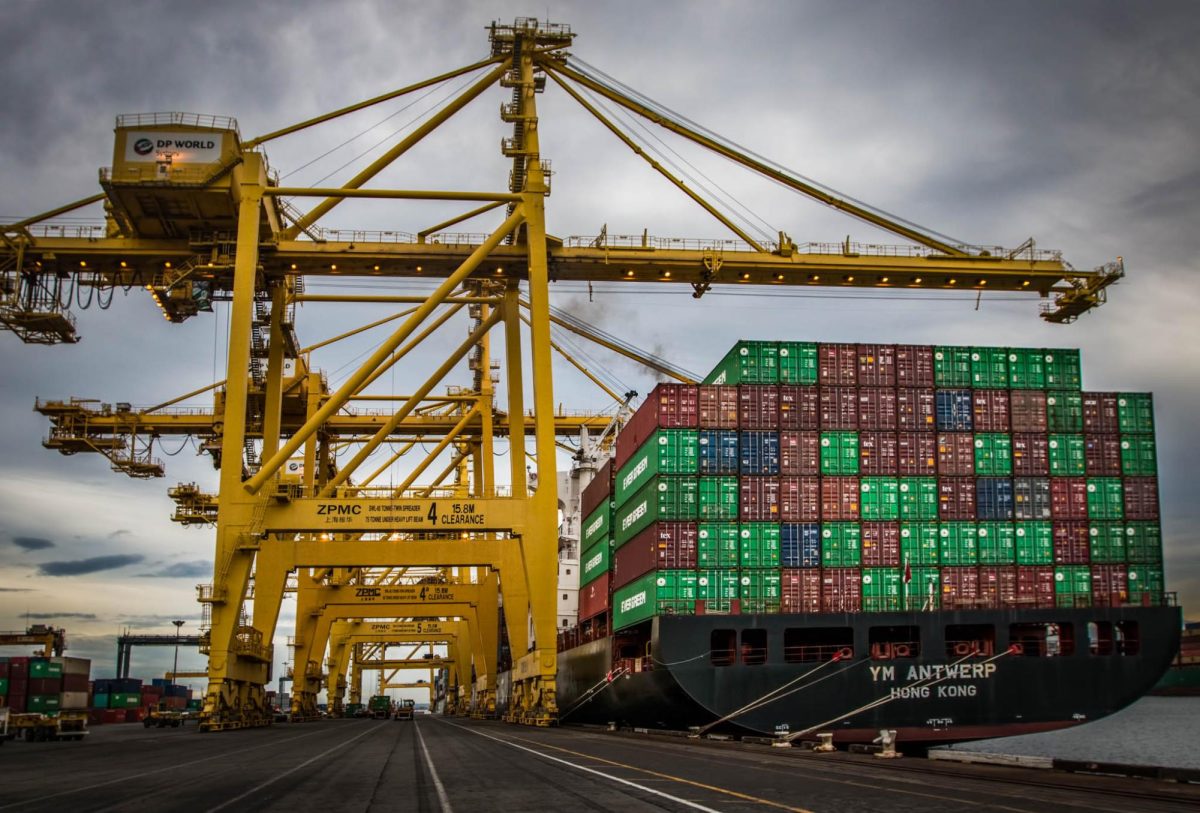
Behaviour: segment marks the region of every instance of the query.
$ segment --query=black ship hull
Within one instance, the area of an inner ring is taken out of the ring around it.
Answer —
[[[635,629],[584,643],[559,653],[558,701],[562,723],[593,723],[680,730],[717,723],[714,732],[761,735],[830,731],[838,742],[870,742],[881,729],[895,729],[902,741],[931,744],[1046,731],[1081,724],[1114,713],[1150,691],[1168,667],[1179,643],[1180,610],[1173,607],[1115,607],[1086,609],[992,610],[862,614],[658,616]],[[832,639],[838,637],[836,646],[804,646],[796,642]]]

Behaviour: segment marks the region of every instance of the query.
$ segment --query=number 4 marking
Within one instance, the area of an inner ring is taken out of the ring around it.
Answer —
[[[427,519],[432,523],[430,524],[436,525],[437,521],[436,502],[432,502],[427,515]]]

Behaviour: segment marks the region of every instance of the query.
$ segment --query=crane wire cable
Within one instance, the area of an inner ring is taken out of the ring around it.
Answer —
[[[678,366],[655,354],[647,352],[583,320],[578,318],[559,308],[550,305],[549,311],[556,318],[582,330],[591,333],[628,353],[641,356],[652,361],[675,374],[680,376],[699,380],[700,376],[695,373]]]

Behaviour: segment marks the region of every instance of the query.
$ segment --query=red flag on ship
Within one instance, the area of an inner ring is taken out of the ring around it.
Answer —
[[[912,579],[912,575],[911,568],[907,554],[904,561],[903,583],[908,584]]]

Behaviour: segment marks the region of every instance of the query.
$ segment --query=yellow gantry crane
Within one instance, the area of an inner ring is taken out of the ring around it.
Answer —
[[[37,402],[53,426],[45,445],[66,454],[100,452],[115,469],[136,477],[162,476],[154,442],[165,435],[198,436],[221,470],[217,495],[185,483],[172,489],[179,522],[215,526],[214,583],[200,586],[209,666],[202,729],[217,730],[267,724],[272,714],[265,701],[280,603],[291,590],[304,597],[294,643],[299,715],[311,714],[326,644],[316,632],[323,624],[338,671],[360,640],[340,626],[375,610],[329,598],[350,590],[410,589],[409,567],[473,575],[446,589],[475,592],[475,601],[379,602],[385,618],[443,617],[461,632],[452,657],[459,693],[471,690],[470,666],[482,680],[478,704],[495,703],[495,616],[480,610],[484,591],[501,602],[513,658],[510,720],[545,725],[556,720],[557,436],[607,426],[609,417],[564,413],[554,406],[551,325],[586,337],[683,381],[691,376],[553,310],[548,302],[552,281],[679,284],[701,297],[718,285],[1028,292],[1044,299],[1043,318],[1065,324],[1100,303],[1124,271],[1121,261],[1083,272],[1030,242],[1011,250],[957,242],[846,198],[710,132],[618,82],[569,53],[575,36],[567,26],[522,17],[488,28],[491,54],[482,61],[248,140],[231,118],[174,113],[118,117],[112,167],[100,172],[101,193],[0,228],[0,324],[28,343],[71,343],[80,339],[70,302],[106,305],[117,288],[143,288],[166,320],[177,324],[228,300],[230,322],[225,380],[149,408],[78,401]],[[536,97],[549,86],[558,87],[730,233],[726,239],[682,240],[610,235],[562,239],[546,233],[545,208],[553,170],[541,151]],[[610,104],[774,182],[908,241],[904,246],[756,238],[653,155],[603,107]],[[331,188],[283,187],[268,165],[262,145],[455,78],[469,76],[472,83],[345,184]],[[499,113],[512,132],[500,144],[512,164],[506,192],[375,189],[369,183],[465,106],[498,84],[509,93]],[[346,199],[458,202],[463,214],[410,233],[326,230],[321,219]],[[404,305],[394,316],[303,348],[295,332],[295,305],[327,302]],[[372,395],[366,389],[465,309],[468,337],[404,394]],[[392,331],[336,390],[309,363],[313,350],[386,324]],[[420,297],[305,293],[306,278],[426,279],[431,289]],[[436,444],[399,487],[373,484],[402,454],[436,438]],[[105,224],[95,228],[57,225],[55,218],[96,202],[104,204]],[[503,332],[507,404],[496,405],[490,340]],[[447,229],[489,215],[500,221],[486,236],[458,236]],[[473,384],[439,394],[443,380],[465,361]],[[212,390],[212,410],[175,410],[175,404]],[[498,476],[495,439],[509,442],[507,478]],[[527,406],[522,358],[527,334],[533,398]],[[367,467],[389,443],[401,446],[381,467]],[[417,484],[443,452],[451,464]],[[532,438],[532,477],[526,472],[526,438]],[[305,212],[294,201],[318,201]]]

